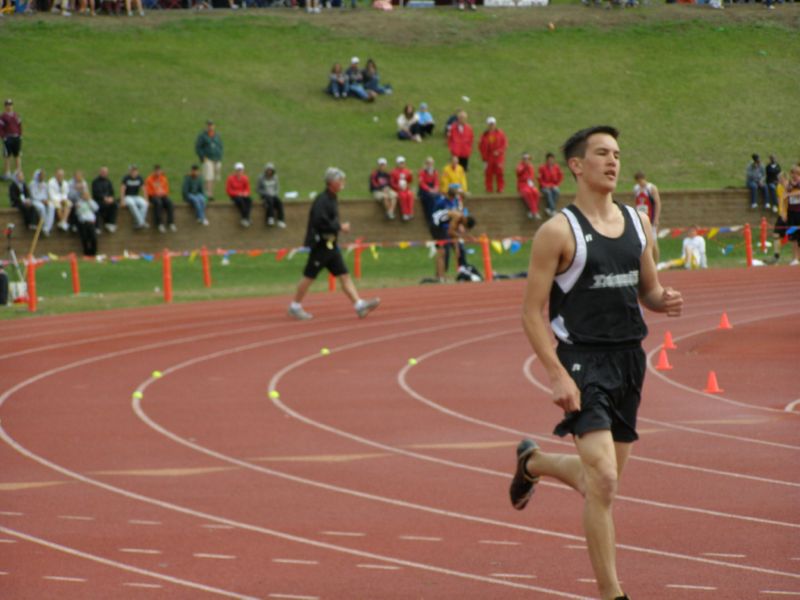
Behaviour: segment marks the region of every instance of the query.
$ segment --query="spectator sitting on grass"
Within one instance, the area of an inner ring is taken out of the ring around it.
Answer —
[[[108,168],[104,166],[100,168],[97,178],[92,181],[91,188],[92,199],[99,205],[97,224],[98,227],[103,227],[111,233],[115,232],[117,227],[116,223],[117,219],[118,205],[114,195],[114,190],[113,185],[108,176]]]
[[[362,100],[370,102],[374,100],[377,94],[373,91],[365,89],[363,75],[359,67],[359,61],[358,57],[352,57],[350,67],[346,70],[348,95],[357,97]]]
[[[419,109],[417,112],[417,120],[420,130],[420,134],[423,138],[432,135],[435,127],[435,123],[432,114],[429,112],[427,103],[423,102],[419,104]]]
[[[326,92],[338,99],[347,97],[348,91],[347,78],[342,68],[341,64],[337,62],[333,66],[329,74],[329,81]]]
[[[704,237],[698,234],[698,230],[697,226],[692,226],[687,230],[687,234],[683,241],[681,258],[658,263],[657,268],[661,270],[682,266],[686,269],[707,269],[706,245]]]
[[[45,172],[41,169],[37,169],[34,174],[29,187],[31,194],[32,203],[39,216],[39,218],[43,223],[41,231],[47,238],[50,234],[55,223],[55,205],[50,201],[49,194],[49,187],[46,178]]]
[[[391,94],[393,90],[390,84],[381,85],[380,78],[376,64],[372,58],[368,59],[365,67],[362,73],[364,87],[366,90],[374,92],[380,95],[387,94]]]
[[[547,152],[545,162],[538,169],[538,181],[541,192],[544,195],[546,202],[545,212],[550,216],[554,216],[560,195],[560,185],[563,179],[563,174],[552,153]]]
[[[516,166],[517,185],[517,189],[528,210],[527,215],[529,219],[541,219],[539,212],[539,202],[540,194],[534,183],[535,171],[531,156],[528,152],[522,154],[521,162]]]
[[[192,164],[189,174],[185,175],[182,186],[182,194],[183,200],[191,205],[195,213],[198,223],[208,227],[209,223],[206,217],[206,212],[207,198],[203,190],[203,183],[200,176],[198,164]]]
[[[120,193],[121,202],[120,205],[129,209],[134,222],[134,229],[138,230],[148,227],[146,219],[149,204],[142,194],[142,189],[144,186],[144,179],[142,178],[136,165],[131,165],[128,172],[123,178]]]
[[[440,191],[446,194],[451,184],[458,184],[462,193],[467,194],[468,190],[467,180],[465,171],[461,164],[458,156],[452,155],[449,164],[443,168],[440,180]]]
[[[234,173],[229,176],[226,183],[226,192],[239,211],[241,216],[240,223],[242,227],[250,227],[251,223],[250,215],[252,208],[252,204],[251,191],[249,179],[245,172],[245,168],[243,163],[237,162],[234,167]]]
[[[274,164],[270,162],[265,165],[264,173],[259,177],[257,189],[265,208],[266,225],[271,226],[277,225],[280,228],[286,228],[284,213],[284,209],[279,190],[279,181]]]
[[[395,218],[395,212],[397,201],[397,195],[391,186],[391,175],[387,170],[387,159],[380,157],[377,162],[377,168],[371,173],[369,185],[371,194],[375,200],[381,203],[385,212],[387,219],[392,220]]]
[[[402,112],[397,118],[397,124],[398,130],[397,137],[401,140],[413,140],[417,142],[422,142],[421,129],[418,121],[418,117],[412,104],[406,104]]]
[[[178,231],[174,221],[174,205],[169,196],[169,182],[160,165],[156,164],[152,172],[145,181],[145,190],[149,201],[153,208],[154,221],[160,233],[165,233],[168,227],[173,232]],[[166,226],[162,221],[162,211],[166,216]]]

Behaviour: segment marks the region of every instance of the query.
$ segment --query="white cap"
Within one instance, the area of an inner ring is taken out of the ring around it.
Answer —
[[[496,124],[496,120],[495,117],[491,116],[487,118],[487,125]]]
[[[381,164],[386,165],[387,163],[387,159],[383,157],[379,157],[381,158],[378,158],[377,162],[380,166]]]
[[[234,169],[237,170],[244,170],[244,164],[241,162],[237,162],[236,164],[235,162]]]
[[[351,59],[351,64],[355,64],[360,62],[358,57],[357,56],[353,56]]]
[[[403,156],[399,156],[396,158],[396,162],[397,164],[405,162],[405,157]]]

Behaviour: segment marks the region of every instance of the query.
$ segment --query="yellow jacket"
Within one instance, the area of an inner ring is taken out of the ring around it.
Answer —
[[[454,168],[452,163],[448,163],[442,170],[440,177],[440,191],[446,194],[451,183],[458,183],[461,187],[463,192],[469,192],[468,188],[466,174],[462,166],[458,163]]]

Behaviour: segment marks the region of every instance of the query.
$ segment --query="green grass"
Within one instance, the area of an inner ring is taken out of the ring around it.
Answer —
[[[37,314],[42,315],[115,308],[155,305],[163,303],[162,262],[140,259],[109,262],[80,261],[79,266],[81,294],[73,295],[69,262],[47,262],[37,269],[37,294],[40,298]],[[292,294],[307,256],[302,253],[278,262],[272,254],[255,255],[237,254],[228,256],[228,265],[223,265],[223,256],[211,256],[212,288],[203,287],[201,260],[185,256],[172,259],[174,303],[240,297]],[[401,248],[377,248],[377,259],[368,249],[362,253],[362,279],[357,285],[364,289],[416,285],[422,278],[432,276],[434,268],[426,247]],[[708,242],[709,267],[731,267],[744,265],[744,251],[740,234],[723,234]],[[530,243],[525,243],[517,253],[492,251],[493,271],[509,275],[528,270]],[[668,238],[660,240],[661,260],[680,257],[682,238]],[[23,317],[29,315],[25,306],[17,305],[0,309],[0,319]],[[483,261],[479,246],[470,247],[469,261],[483,273]],[[311,291],[327,290],[327,280],[323,273]],[[350,253],[345,256],[352,273],[354,256]]]
[[[378,156],[406,155],[415,169],[429,153],[442,165],[447,155],[441,136],[420,145],[396,141],[394,121],[403,103],[427,101],[440,125],[456,107],[466,107],[478,133],[487,115],[494,115],[509,135],[511,157],[528,148],[540,159],[545,151],[556,150],[570,132],[589,124],[609,121],[622,129],[623,175],[629,179],[640,168],[664,189],[740,187],[750,152],[775,153],[785,165],[798,160],[797,145],[787,130],[800,89],[796,56],[800,56],[799,7],[784,4],[778,12],[739,7],[720,13],[683,6],[653,6],[642,10],[606,11],[560,4],[543,10],[494,9],[468,15],[445,9],[429,10],[332,12],[311,18],[293,11],[268,10],[201,14],[165,10],[140,18],[17,17],[4,20],[0,40],[15,57],[0,64],[3,96],[13,96],[25,124],[25,160],[29,176],[35,167],[78,169],[93,173],[100,164],[108,164],[116,181],[129,163],[165,165],[174,186],[193,159],[193,141],[207,117],[215,118],[226,145],[225,165],[244,160],[252,177],[268,159],[277,163],[284,191],[298,190],[302,199],[318,187],[324,167],[335,163],[351,175],[346,197],[364,197],[367,176]],[[337,102],[321,93],[332,62],[346,63],[351,55],[374,58],[397,92],[370,105],[353,100]],[[547,21],[557,22],[557,31],[547,32]]]

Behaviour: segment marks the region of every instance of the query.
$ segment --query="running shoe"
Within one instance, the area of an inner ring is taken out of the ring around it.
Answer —
[[[373,298],[368,300],[367,300],[358,308],[356,310],[358,317],[362,319],[366,317],[370,312],[379,306],[380,302],[380,298]]]
[[[288,310],[288,315],[294,319],[303,321],[312,319],[313,317],[310,313],[306,312],[301,306],[297,307],[290,306]]]
[[[523,439],[519,444],[517,448],[517,467],[509,489],[511,502],[514,508],[518,510],[524,509],[534,492],[534,487],[541,477],[533,476],[527,471],[526,466],[527,460],[539,449],[538,445],[535,441],[528,439]]]

